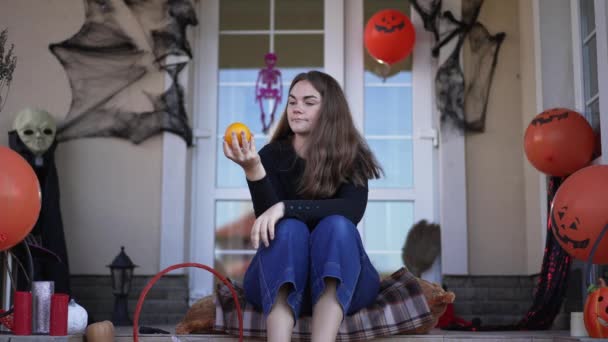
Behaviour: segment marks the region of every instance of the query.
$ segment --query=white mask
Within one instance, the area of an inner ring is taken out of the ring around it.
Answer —
[[[50,148],[54,141],[57,129],[55,119],[47,112],[43,110],[27,108],[18,113],[13,123],[13,127],[22,141],[26,146],[34,155],[39,156],[43,154]]]

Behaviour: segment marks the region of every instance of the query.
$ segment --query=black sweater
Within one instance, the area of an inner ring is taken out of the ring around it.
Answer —
[[[334,195],[326,199],[308,200],[297,194],[298,182],[304,170],[305,160],[297,156],[289,140],[267,144],[258,152],[267,175],[258,181],[247,181],[252,199],[256,217],[258,217],[273,205],[281,201],[285,204],[285,217],[297,218],[307,223],[310,227],[314,227],[319,220],[330,215],[342,215],[357,224],[363,216],[367,204],[368,194],[367,182],[364,186],[357,186],[351,183],[343,183],[338,189]]]

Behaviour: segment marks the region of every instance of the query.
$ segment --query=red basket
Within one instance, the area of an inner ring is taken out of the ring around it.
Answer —
[[[243,324],[241,307],[235,290],[227,279],[211,267],[197,263],[181,263],[168,267],[155,275],[147,284],[140,295],[137,304],[134,316],[133,329],[134,342],[138,342],[138,321],[145,297],[154,284],[165,274],[173,270],[188,267],[195,267],[209,271],[222,281],[230,290],[235,301],[239,323],[239,341],[243,342]]]

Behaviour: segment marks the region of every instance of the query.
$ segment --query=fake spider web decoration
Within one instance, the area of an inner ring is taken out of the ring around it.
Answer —
[[[449,56],[439,68],[435,77],[436,100],[442,123],[449,123],[453,126],[465,132],[484,132],[488,100],[495,69],[497,64],[499,49],[506,36],[503,32],[491,35],[484,25],[477,21],[483,0],[463,1],[462,20],[457,20],[450,11],[441,12],[441,0],[410,0],[414,8],[422,19],[426,30],[431,32],[435,38],[436,43],[432,51],[433,56],[437,57],[441,48],[453,39],[457,39],[455,48],[451,52]],[[465,79],[461,65],[460,56],[463,48],[470,54],[466,61],[470,77]]]
[[[179,74],[192,56],[190,47],[186,38],[186,27],[198,24],[192,3],[188,0],[85,0],[85,22],[81,30],[72,37],[58,44],[51,44],[49,48],[62,64],[68,77],[72,92],[72,101],[69,112],[59,126],[57,140],[62,141],[87,137],[120,137],[138,143],[163,131],[172,132],[182,137],[189,147],[192,143],[192,134],[184,104],[184,92],[177,79]],[[157,88],[167,80],[172,84],[163,92],[159,92]]]

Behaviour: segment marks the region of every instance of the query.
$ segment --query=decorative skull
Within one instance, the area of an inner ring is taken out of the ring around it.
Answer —
[[[43,110],[27,108],[18,113],[14,121],[13,126],[19,137],[26,146],[34,155],[39,156],[45,153],[51,146],[55,139],[57,129],[55,120],[51,114]]]

